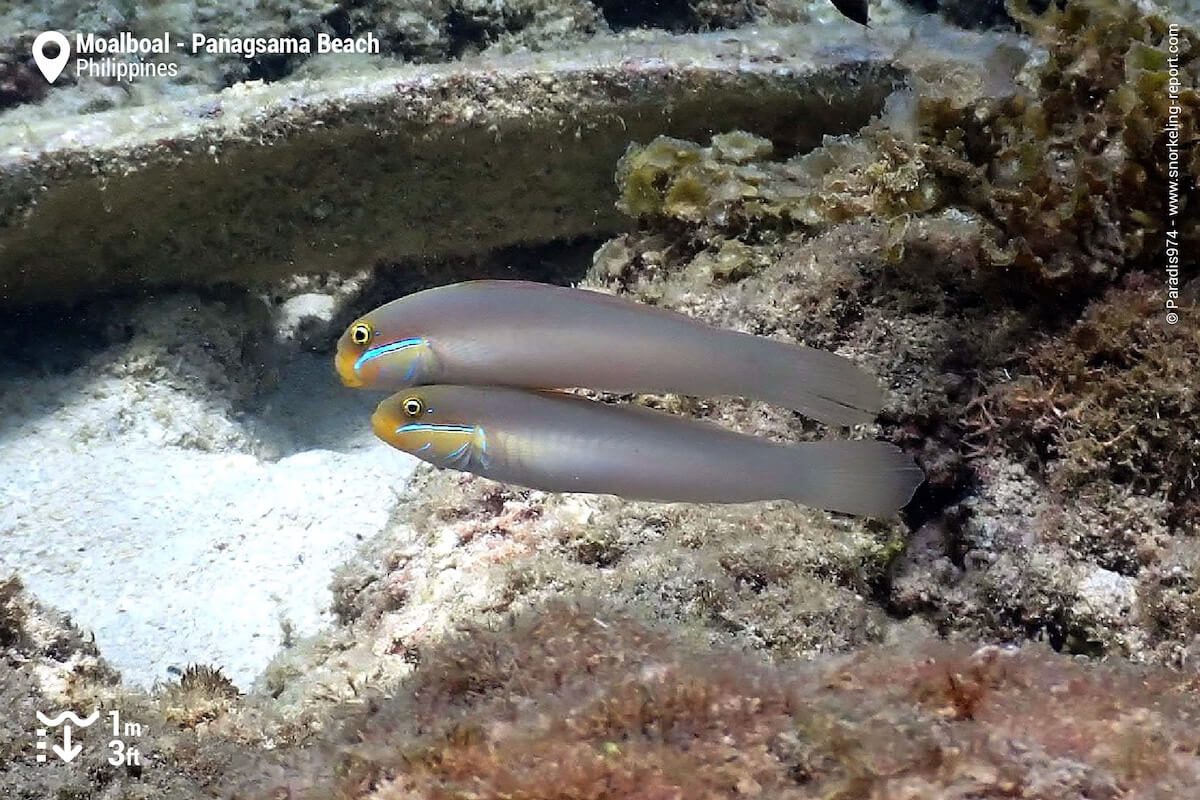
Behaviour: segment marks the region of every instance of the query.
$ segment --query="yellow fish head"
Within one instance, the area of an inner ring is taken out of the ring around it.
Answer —
[[[378,328],[367,316],[351,324],[338,340],[335,361],[335,368],[344,385],[353,388],[392,388],[430,382],[433,372],[433,354],[429,341],[423,337],[398,337]]]
[[[417,389],[398,393],[380,403],[371,419],[373,431],[381,440],[394,447],[435,465],[469,471],[476,465],[486,466],[486,440],[479,426],[457,420],[443,420],[430,401],[429,393]]]

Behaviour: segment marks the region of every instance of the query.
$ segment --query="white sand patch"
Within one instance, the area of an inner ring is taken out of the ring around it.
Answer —
[[[0,406],[0,572],[16,571],[40,600],[69,612],[77,624],[94,632],[103,655],[122,671],[125,681],[143,686],[169,677],[168,668],[199,662],[220,666],[239,686],[247,687],[280,647],[284,619],[298,637],[315,633],[326,620],[331,570],[353,557],[358,543],[381,532],[416,461],[375,440],[367,420],[378,397],[340,387],[325,356],[303,355],[284,368],[280,383],[255,415],[234,419],[223,404],[174,386],[84,367],[67,376],[6,381]]]

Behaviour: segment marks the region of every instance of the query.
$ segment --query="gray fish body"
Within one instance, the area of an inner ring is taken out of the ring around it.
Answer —
[[[476,281],[426,290],[388,303],[364,318],[394,336],[419,336],[427,339],[432,357],[411,375],[392,375],[387,390],[417,383],[492,385],[547,389],[581,387],[618,392],[660,392],[710,397],[742,396],[765,400],[833,424],[855,424],[871,421],[883,403],[878,382],[852,362],[832,353],[709,326],[687,316],[591,291],[516,281]]]
[[[474,386],[424,386],[399,394],[381,404],[377,415],[388,419],[375,427],[388,442],[435,464],[457,468],[500,481],[548,491],[615,494],[626,498],[671,502],[733,503],[785,499],[814,507],[863,515],[889,515],[907,503],[924,476],[911,459],[890,443],[870,441],[831,441],[786,445],[729,431],[712,425],[638,407],[606,405],[571,395]],[[430,409],[424,418],[428,423],[475,426],[478,435],[469,451],[452,458],[417,446],[417,439],[400,443],[384,434],[404,423],[396,409],[399,399],[417,394]]]

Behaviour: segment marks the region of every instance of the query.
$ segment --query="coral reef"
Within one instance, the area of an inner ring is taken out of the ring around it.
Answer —
[[[253,779],[235,797],[343,797],[375,800],[468,796],[476,798],[719,797],[908,797],[1155,798],[1188,791],[1199,777],[1194,758],[1200,709],[1193,679],[1176,673],[1111,666],[1091,668],[1039,649],[963,648],[920,637],[889,649],[872,648],[829,664],[772,666],[730,653],[696,650],[658,629],[600,606],[552,603],[487,630],[473,625],[431,651],[399,691],[364,699],[361,710],[348,710],[320,756],[299,754],[274,777]]]
[[[620,208],[633,216],[661,215],[688,223],[707,223],[715,227],[750,233],[764,227],[779,229],[799,225],[814,230],[868,215],[890,218],[928,211],[945,202],[945,193],[933,178],[924,174],[924,165],[915,146],[901,140],[878,122],[866,134],[875,133],[879,139],[864,146],[857,136],[826,144],[815,152],[782,163],[770,162],[774,147],[769,140],[742,131],[714,136],[710,148],[662,136],[644,147],[631,146],[618,166],[618,181],[622,190]]]
[[[640,617],[664,619],[698,643],[771,651],[781,656],[812,656],[887,639],[894,626],[868,599],[883,580],[902,542],[899,524],[842,519],[831,522],[825,515],[780,504],[721,510],[625,503],[616,498],[559,497],[452,474],[421,472],[412,498],[397,516],[406,522],[365,556],[374,569],[347,568],[335,584],[336,610],[345,627],[322,656],[307,651],[285,657],[268,673],[272,692],[291,697],[310,695],[317,683],[346,698],[349,686],[337,684],[337,675],[348,672],[378,686],[403,675],[442,639],[440,632],[468,620],[480,624],[502,624],[507,614],[565,596],[600,596]]]
[[[1179,124],[1179,142],[1194,140],[1200,123],[1200,99],[1196,76],[1200,66],[1200,38],[1186,28],[1179,29],[1178,112],[1172,121],[1167,91],[1166,20],[1119,2],[1073,2],[1039,16],[1026,11],[1020,16],[1047,48],[1048,60],[1033,68],[1029,89],[963,99],[948,80],[921,85],[915,98],[896,96],[883,121],[787,161],[771,161],[772,143],[739,133],[715,137],[710,148],[662,137],[645,146],[631,146],[620,166],[621,207],[630,214],[709,224],[746,235],[764,227],[782,231],[797,225],[813,230],[865,215],[891,220],[950,207],[972,211],[995,228],[996,242],[984,252],[991,266],[1057,290],[1103,287],[1128,270],[1147,269],[1160,257],[1168,211],[1167,123]],[[1181,200],[1179,241],[1193,250],[1200,241],[1200,224]],[[1193,149],[1181,165],[1182,186],[1200,182],[1200,158]],[[999,70],[1007,53],[997,50],[994,66]]]
[[[1132,5],[1106,0],[1099,2],[1073,2],[1037,17],[1025,11],[1019,16],[1048,49],[1048,60],[1038,68],[1032,93],[951,110],[929,102],[924,109],[926,134],[977,169],[975,185],[965,192],[967,201],[1003,229],[1015,269],[1058,287],[1111,281],[1123,271],[1150,268],[1159,257],[1166,225],[1168,189],[1167,131],[1170,120],[1166,42],[1168,23],[1160,16],[1144,14]],[[1200,97],[1197,74],[1200,69],[1200,38],[1191,30],[1180,28],[1178,123],[1182,141],[1193,139],[1200,124]],[[1194,215],[1181,215],[1180,238],[1194,248],[1200,241],[1200,223]],[[1200,158],[1194,151],[1181,169],[1184,183],[1200,181]]]
[[[1026,452],[1031,463],[1047,470],[1049,483],[1058,492],[1076,494],[1098,484],[1123,487],[1140,494],[1161,496],[1174,506],[1173,522],[1200,523],[1200,444],[1184,421],[1200,413],[1200,401],[1193,377],[1200,360],[1200,329],[1190,324],[1167,325],[1164,321],[1165,291],[1159,277],[1138,273],[1091,305],[1063,336],[1041,343],[1028,358],[1026,375],[997,387],[977,424],[990,435],[1003,439],[1010,450]],[[1196,300],[1188,299],[1181,308],[1185,319],[1196,319]]]
[[[878,797],[1026,796],[1054,800],[1079,797],[1154,798],[1183,793],[1196,782],[1196,725],[1200,710],[1193,678],[1167,670],[1080,663],[1029,645],[1019,650],[951,645],[919,635],[823,663],[774,665],[721,648],[701,648],[654,624],[592,601],[538,605],[493,626],[470,625],[423,650],[419,665],[400,685],[360,689],[348,703],[313,702],[286,717],[265,716],[252,707],[226,703],[224,711],[179,723],[180,694],[227,695],[216,675],[194,671],[197,686],[169,685],[154,703],[110,691],[103,703],[146,725],[142,745],[150,767],[112,772],[98,763],[66,773],[34,765],[26,743],[13,741],[1,768],[10,797],[119,797],[350,798],[542,796],[552,786],[557,797]],[[25,673],[7,672],[0,680],[11,709],[32,712],[40,695]],[[5,585],[5,609],[15,596]]]
[[[885,116],[856,135],[830,138],[819,149],[789,158],[783,145],[743,134],[717,136],[709,146],[664,138],[628,150],[618,174],[624,208],[642,219],[642,230],[610,242],[598,251],[592,280],[611,288],[707,317],[716,323],[838,350],[872,367],[897,390],[893,410],[882,417],[886,433],[918,454],[930,479],[907,514],[917,533],[878,589],[892,613],[919,616],[943,631],[993,640],[1044,638],[1058,649],[1180,664],[1194,657],[1194,616],[1183,610],[1193,591],[1196,446],[1185,420],[1196,414],[1189,376],[1197,359],[1196,326],[1164,322],[1163,232],[1171,222],[1190,243],[1200,230],[1192,213],[1168,219],[1162,50],[1167,23],[1120,4],[1100,0],[1021,17],[1048,47],[1046,59],[1034,59],[998,97],[971,98],[953,76],[941,81],[918,69],[916,91],[890,99]],[[1196,125],[1195,35],[1181,28],[1180,118],[1185,137]],[[774,432],[779,421],[724,411],[725,420]],[[1194,319],[1194,285],[1183,292],[1183,320]],[[1011,53],[996,52],[993,63],[1002,82],[1004,63],[1020,66]],[[1179,270],[1184,285],[1197,275],[1197,261],[1189,256]],[[1183,186],[1198,175],[1185,152]]]
[[[1191,608],[1197,583],[1196,533],[1200,518],[1195,503],[1198,455],[1195,439],[1184,420],[1196,414],[1190,376],[1200,355],[1200,337],[1193,326],[1164,323],[1161,282],[1137,272],[1091,306],[1064,335],[1036,343],[1017,377],[994,385],[974,406],[971,435],[983,448],[974,462],[979,488],[963,509],[965,516],[931,524],[897,564],[891,599],[896,611],[923,614],[941,628],[1012,639],[1044,636],[1056,647],[1087,654],[1115,653],[1182,666],[1196,658],[1197,619]],[[1184,312],[1195,315],[1194,300]]]

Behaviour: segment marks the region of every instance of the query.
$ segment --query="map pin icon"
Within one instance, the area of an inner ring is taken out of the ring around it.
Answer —
[[[62,72],[70,57],[70,47],[68,39],[62,34],[56,31],[45,31],[35,38],[32,48],[33,56],[37,66],[49,83],[53,84]],[[44,52],[46,45],[52,43],[58,46],[58,55],[49,58]]]

